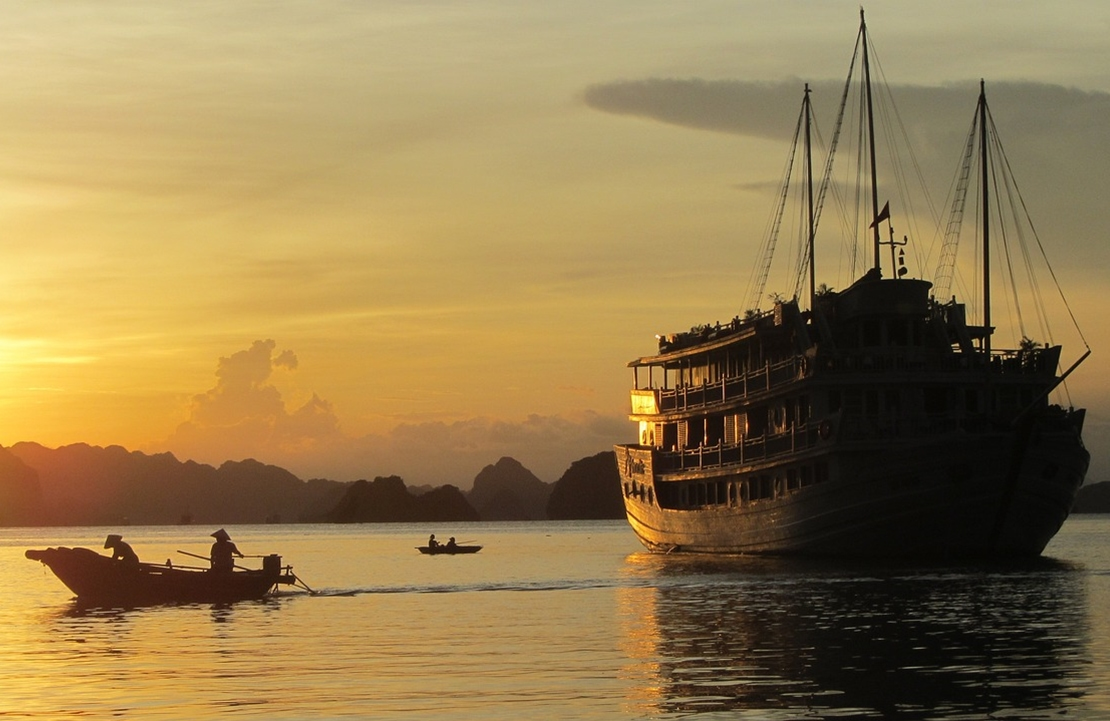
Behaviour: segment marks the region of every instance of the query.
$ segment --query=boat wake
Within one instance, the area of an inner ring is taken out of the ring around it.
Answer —
[[[298,591],[280,591],[273,595],[280,597],[293,597],[311,595],[319,597],[349,597],[367,595],[400,594],[438,594],[496,592],[541,592],[613,588],[628,584],[610,579],[570,579],[560,580],[485,582],[468,584],[445,584],[386,586],[370,586],[354,588],[330,588],[316,589],[314,594]]]

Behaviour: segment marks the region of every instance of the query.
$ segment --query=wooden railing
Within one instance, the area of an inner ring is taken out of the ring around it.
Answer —
[[[732,444],[718,443],[714,445],[671,451],[657,451],[654,464],[656,472],[669,472],[730,465],[741,465],[782,456],[788,456],[815,447],[820,441],[820,432],[818,426],[812,424],[795,428],[785,433],[774,434],[744,439],[741,443]]]
[[[794,357],[744,373],[698,386],[688,386],[676,389],[656,389],[655,394],[659,413],[678,412],[702,409],[758,393],[766,393],[798,380],[809,373],[801,357]],[[838,373],[849,372],[882,373],[907,371],[928,372],[959,372],[982,366],[979,356],[954,355],[927,357],[923,355],[908,355],[903,352],[877,353],[868,352],[837,355],[822,361],[822,371]],[[1038,349],[1030,351],[1000,351],[991,354],[991,371],[995,376],[1044,375],[1053,372],[1046,362],[1057,356]]]
[[[793,358],[774,364],[767,364],[763,367],[737,376],[726,378],[714,383],[676,389],[658,391],[659,412],[668,412],[700,409],[738,398],[743,398],[754,393],[766,392],[799,379],[801,375],[801,364],[799,358]]]
[[[654,455],[654,469],[662,473],[745,464],[789,456],[814,448],[823,443],[830,446],[834,443],[883,440],[945,434],[960,431],[976,433],[999,428],[999,422],[980,414],[959,416],[941,414],[911,419],[901,417],[896,414],[881,414],[876,416],[844,416],[819,423],[813,421],[785,432],[743,439],[741,443],[727,444],[722,442],[712,445],[669,451],[656,448]]]

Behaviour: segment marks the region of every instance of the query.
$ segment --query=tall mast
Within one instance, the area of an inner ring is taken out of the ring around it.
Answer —
[[[814,254],[815,246],[815,232],[811,140],[811,122],[810,87],[806,82],[804,100],[805,126],[805,150],[807,189],[808,237],[810,310],[816,306],[815,262]]]
[[[982,217],[983,229],[983,256],[984,320],[984,350],[986,359],[989,364],[991,349],[991,303],[990,280],[990,246],[989,197],[989,160],[988,153],[987,108],[985,96],[985,83],[981,78],[978,111],[980,128],[981,190]]]
[[[872,218],[877,222],[872,223],[874,252],[874,267],[876,271],[880,269],[880,225],[877,221],[879,209],[878,205],[876,159],[873,107],[866,26],[863,8],[860,9],[861,25],[860,32],[863,49],[863,59],[864,87],[866,95],[871,182]]]

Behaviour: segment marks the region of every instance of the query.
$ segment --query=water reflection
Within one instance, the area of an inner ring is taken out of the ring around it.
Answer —
[[[1087,593],[1082,569],[1045,559],[1022,565],[899,568],[818,564],[787,560],[727,558],[723,559],[637,554],[628,558],[626,573],[637,578],[622,591],[626,652],[636,660],[639,701],[651,713],[682,715],[701,712],[746,711],[759,718],[836,717],[883,718],[949,718],[995,714],[1054,717],[1079,707],[1087,681]]]

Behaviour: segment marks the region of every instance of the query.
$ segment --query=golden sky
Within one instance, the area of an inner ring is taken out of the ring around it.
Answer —
[[[285,466],[302,477],[365,478],[396,473],[411,483],[468,483],[483,466],[509,454],[551,482],[573,461],[629,438],[626,361],[654,350],[654,335],[740,314],[806,80],[831,111],[850,58],[859,18],[857,2],[495,2],[91,2],[3,3],[0,55],[0,442],[115,444],[212,463],[249,457]],[[1099,469],[1110,391],[1102,377],[1110,335],[1102,316],[1110,251],[1105,240],[1106,169],[1110,166],[1110,4],[1087,2],[888,2],[868,9],[869,28],[901,110],[923,111],[911,131],[942,188],[957,161],[981,78],[986,78],[996,120],[1042,238],[1094,354],[1070,384],[1073,402],[1090,408],[1087,437]]]

